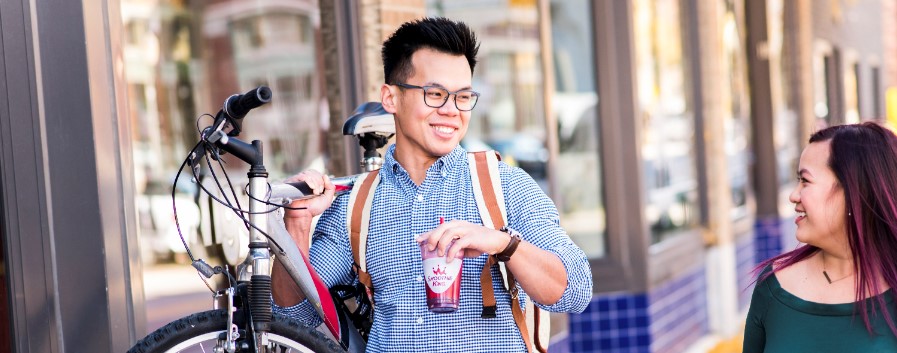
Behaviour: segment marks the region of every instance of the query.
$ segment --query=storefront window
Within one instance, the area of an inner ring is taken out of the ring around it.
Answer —
[[[750,102],[748,95],[747,65],[746,60],[747,56],[743,43],[745,43],[744,0],[722,0],[721,12],[723,62],[722,72],[730,73],[721,77],[720,94],[724,109],[724,142],[728,168],[732,207],[730,215],[733,220],[743,218],[749,214],[748,201],[751,191],[749,180]]]
[[[770,73],[770,85],[773,107],[775,136],[773,141],[776,150],[777,176],[779,183],[779,209],[785,212],[789,210],[788,194],[792,191],[795,184],[798,158],[800,154],[800,135],[798,131],[799,122],[795,104],[786,92],[791,92],[788,78],[791,73],[788,66],[783,58],[787,57],[789,48],[784,45],[784,5],[783,0],[767,0],[767,7],[769,55]],[[828,107],[823,107],[826,111]]]
[[[483,94],[472,116],[469,131],[462,145],[469,150],[495,149],[502,153],[504,160],[527,171],[545,191],[549,191],[547,169],[549,154],[546,144],[546,117],[543,103],[544,93],[538,7],[535,0],[462,2],[442,0],[428,0],[426,13],[431,16],[443,16],[465,22],[476,32],[481,42],[478,64],[474,73],[473,86]],[[572,238],[591,258],[602,257],[605,253],[603,202],[600,185],[600,163],[598,154],[597,95],[595,89],[591,8],[586,0],[562,1],[553,0],[550,7],[555,83],[556,91],[551,99],[554,117],[558,126],[559,153],[557,163],[561,170],[556,174],[557,190],[552,196],[561,214],[561,222]]]
[[[555,198],[561,215],[561,223],[576,243],[592,258],[599,258],[606,255],[605,220],[599,151],[600,141],[597,106],[598,102],[595,79],[595,73],[592,8],[587,0],[553,0],[550,5],[555,88],[552,104],[558,129],[558,171],[556,175],[558,194]]]
[[[272,103],[256,109],[244,119],[240,138],[246,141],[261,140],[264,144],[265,162],[272,179],[281,178],[313,165],[322,170],[321,115],[326,114],[321,86],[320,50],[318,43],[318,3],[311,0],[293,0],[273,2],[248,2],[236,0],[199,1],[163,0],[121,0],[121,9],[125,66],[134,152],[134,161],[142,256],[147,260],[185,253],[176,231],[172,225],[170,192],[173,179],[187,153],[198,140],[197,126],[207,126],[212,118],[201,114],[215,114],[229,95],[245,92],[259,85],[268,85],[273,91]],[[186,169],[177,185],[176,205],[183,233],[191,244],[201,243],[199,237],[208,237],[209,230],[200,231],[200,203],[194,200],[199,190]],[[245,182],[246,169],[243,163],[225,156],[226,168],[239,194]],[[219,231],[246,232],[242,222],[237,221],[231,226],[216,225]],[[225,211],[216,212],[217,222],[232,215]],[[191,251],[202,251],[202,246],[191,246]],[[217,244],[224,234],[218,234]]]
[[[501,153],[505,161],[523,168],[547,191],[547,173],[548,151],[545,145],[545,116],[542,98],[544,91],[541,69],[538,12],[535,1],[493,1],[465,2],[441,0],[429,0],[427,4],[427,16],[442,16],[465,22],[476,32],[481,44],[472,84],[482,95],[472,113],[469,129],[462,145],[469,150],[495,149]]]
[[[848,124],[860,123],[859,98],[859,84],[858,80],[859,64],[855,56],[851,56],[845,60],[846,62],[845,69],[843,73],[843,79],[845,103],[845,123]]]
[[[681,231],[695,226],[699,218],[697,203],[698,195],[694,147],[694,116],[687,103],[685,65],[681,29],[680,4],[679,0],[635,0],[633,4],[633,14],[638,103],[642,115],[634,118],[638,119],[642,133],[641,150],[648,198],[645,210],[647,221],[650,227],[652,243],[657,243]]]

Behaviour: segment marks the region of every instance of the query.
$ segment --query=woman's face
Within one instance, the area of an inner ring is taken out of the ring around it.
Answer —
[[[790,201],[795,204],[795,210],[799,215],[794,219],[797,226],[796,238],[801,242],[820,247],[825,247],[835,245],[846,240],[846,227],[847,215],[843,191],[833,171],[829,168],[828,163],[830,152],[830,141],[810,143],[801,154],[798,171],[798,184],[789,197]]]

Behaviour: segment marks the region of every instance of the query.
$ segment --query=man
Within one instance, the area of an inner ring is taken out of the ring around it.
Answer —
[[[502,287],[496,266],[492,271],[497,305],[497,317],[481,319],[482,301],[479,276],[489,256],[503,252],[512,240],[509,233],[484,227],[478,212],[465,152],[458,144],[464,138],[478,94],[472,90],[472,75],[479,45],[473,32],[465,24],[442,18],[429,18],[404,24],[384,43],[382,51],[386,82],[381,87],[382,107],[395,116],[396,142],[386,153],[372,207],[367,244],[367,269],[372,279],[376,304],[374,319],[367,350],[378,352],[413,351],[460,351],[517,352],[526,350],[510,310],[511,295]],[[499,167],[509,224],[523,239],[505,264],[523,289],[522,297],[549,311],[582,312],[591,299],[592,281],[587,259],[559,225],[559,215],[554,205],[527,173],[502,163]],[[334,186],[326,176],[310,170],[293,177],[306,182],[312,189],[323,190],[324,196],[294,203],[307,209],[289,212],[285,221],[290,232],[327,285],[350,284],[356,279],[346,226],[348,195],[333,199]],[[464,250],[460,303],[458,311],[449,314],[428,312],[419,245],[420,241],[450,257]],[[321,321],[278,265],[274,271],[274,299],[278,310],[315,325]],[[310,249],[306,248],[313,215],[321,214]]]

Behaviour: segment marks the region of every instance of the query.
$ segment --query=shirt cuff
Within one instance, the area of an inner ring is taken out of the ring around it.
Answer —
[[[560,259],[564,266],[567,276],[567,286],[558,302],[551,305],[543,305],[534,301],[534,304],[544,310],[552,312],[561,312],[580,313],[584,311],[592,299],[592,290],[593,286],[591,269],[588,260],[583,251],[576,247],[562,246],[545,250],[555,254]]]
[[[310,302],[306,299],[296,305],[287,307],[282,307],[274,304],[272,298],[272,304],[273,306],[272,311],[274,313],[293,318],[311,327],[317,327],[323,322]]]

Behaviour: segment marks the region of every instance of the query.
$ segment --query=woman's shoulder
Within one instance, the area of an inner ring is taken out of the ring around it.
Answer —
[[[801,275],[806,272],[806,259],[792,264],[789,266],[784,266],[782,262],[777,262],[770,264],[769,269],[772,272],[769,277],[774,277],[783,288],[789,288],[799,286],[803,277],[805,276]]]

